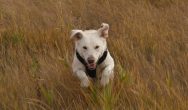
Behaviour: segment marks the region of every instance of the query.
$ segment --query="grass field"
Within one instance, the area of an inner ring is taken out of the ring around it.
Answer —
[[[0,0],[0,110],[87,110],[178,110],[188,110],[188,0],[94,0]],[[90,88],[84,89],[80,87],[80,82],[76,77],[72,75],[71,65],[73,56],[74,42],[70,40],[70,31],[75,28],[84,29],[97,29],[102,22],[109,23],[110,27],[108,43],[109,48],[115,61],[115,78],[113,82],[105,88],[101,88],[94,84]]]

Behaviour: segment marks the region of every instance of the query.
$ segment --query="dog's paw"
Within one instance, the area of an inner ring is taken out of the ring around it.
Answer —
[[[102,77],[100,83],[103,87],[107,85],[109,82],[109,78],[107,77]]]
[[[91,84],[90,83],[89,79],[85,79],[81,81],[81,87],[87,87]]]

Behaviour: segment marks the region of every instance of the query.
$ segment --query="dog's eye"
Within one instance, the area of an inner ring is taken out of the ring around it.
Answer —
[[[85,46],[83,46],[83,49],[87,50],[87,47]]]
[[[95,49],[98,49],[99,47],[100,46],[95,46]]]

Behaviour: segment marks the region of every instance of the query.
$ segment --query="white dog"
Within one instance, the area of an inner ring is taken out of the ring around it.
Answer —
[[[110,79],[113,79],[114,73],[113,74],[114,66],[114,61],[109,52],[107,48],[107,43],[106,38],[108,38],[108,35],[109,25],[105,23],[102,23],[102,27],[97,30],[84,30],[86,31],[78,30],[72,30],[71,35],[71,39],[74,39],[75,43],[75,53],[72,66],[73,72],[80,80],[81,82],[81,86],[84,87],[88,87],[90,83],[90,78],[96,78],[96,69],[102,71],[100,83],[103,87],[104,86],[108,84]]]

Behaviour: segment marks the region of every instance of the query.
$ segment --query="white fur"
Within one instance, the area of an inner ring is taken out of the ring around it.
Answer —
[[[105,23],[102,23],[102,27],[97,30],[84,30],[86,31],[78,30],[72,30],[71,35],[71,39],[74,39],[75,41],[75,48],[84,59],[86,62],[88,58],[89,57],[93,57],[96,63],[99,58],[103,55],[103,53],[107,48],[107,44],[106,39],[108,36],[109,25]],[[98,68],[102,70],[101,80],[100,82],[102,86],[104,86],[108,84],[110,79],[113,79],[114,61],[109,52],[109,50],[106,58],[97,68],[98,70]],[[75,53],[72,65],[73,73],[80,79],[82,88],[83,87],[88,87],[90,83],[89,76],[86,75],[85,71],[85,67],[78,59]],[[99,46],[98,50],[94,48],[97,46]],[[87,47],[87,50],[83,48],[84,46]]]

